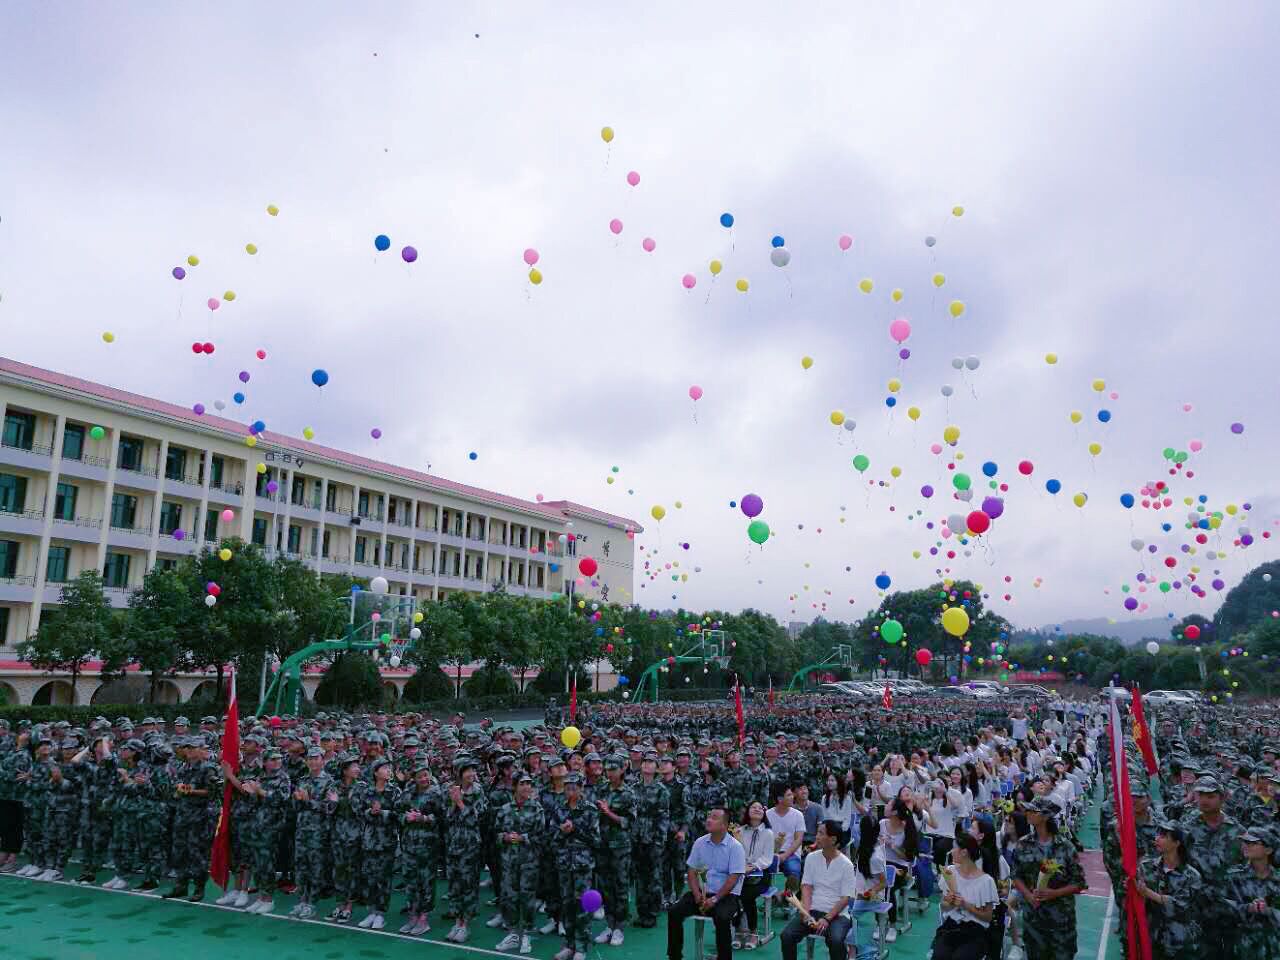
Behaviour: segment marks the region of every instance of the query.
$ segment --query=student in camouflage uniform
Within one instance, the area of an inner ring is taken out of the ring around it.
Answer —
[[[83,841],[84,867],[77,883],[95,883],[96,875],[108,858],[112,829],[112,817],[111,806],[117,759],[112,753],[109,725],[105,729],[96,722],[93,727],[84,795],[84,820]]]
[[[223,784],[220,770],[208,761],[205,740],[188,740],[187,762],[179,767],[175,774],[174,791],[178,804],[174,828],[174,852],[176,876],[173,889],[162,895],[166,899],[186,896],[189,885],[195,886],[187,900],[191,902],[202,902],[208,876],[210,852],[220,804]]]
[[[221,906],[233,906],[243,909],[250,905],[249,879],[253,866],[253,849],[251,839],[259,801],[254,788],[264,773],[259,747],[267,742],[251,734],[241,742],[241,756],[238,773],[233,772],[230,764],[223,760],[221,767],[224,778],[233,788],[231,809],[223,813],[230,818],[229,828],[230,842],[230,877],[226,891],[214,902]]]
[[[1237,930],[1234,957],[1238,960],[1280,960],[1280,872],[1274,864],[1275,855],[1280,849],[1280,842],[1274,828],[1251,827],[1240,836],[1245,863],[1228,870],[1225,896],[1227,912]]]
[[[1240,828],[1236,822],[1222,813],[1224,796],[1221,785],[1212,776],[1201,776],[1196,780],[1195,789],[1198,811],[1187,815],[1181,822],[1186,834],[1189,862],[1201,876],[1205,893],[1201,910],[1204,942],[1219,946],[1229,953],[1235,935],[1236,923],[1225,906],[1227,876],[1229,869],[1241,863],[1239,842]]]
[[[686,782],[676,775],[675,765],[669,757],[662,757],[659,764],[662,785],[667,789],[669,797],[668,810],[668,831],[661,841],[660,879],[664,906],[678,901],[682,895],[686,868],[688,827],[691,814],[686,799]]]
[[[435,882],[441,856],[440,827],[440,793],[434,783],[429,763],[424,760],[418,763],[413,773],[413,779],[402,792],[399,805],[401,824],[401,849],[408,907],[408,920],[400,929],[401,933],[419,936],[430,930],[428,915],[435,907]]]
[[[69,737],[60,743],[60,756],[51,761],[49,769],[49,792],[43,829],[46,839],[46,869],[39,879],[46,880],[61,880],[77,839],[82,797],[88,773],[79,741]]]
[[[518,949],[521,954],[529,954],[532,950],[530,935],[533,926],[538,867],[538,851],[543,842],[546,823],[542,805],[533,798],[534,783],[532,776],[525,772],[517,780],[514,799],[499,810],[495,819],[496,838],[501,847],[502,865],[502,887],[500,895],[503,916],[510,933],[496,946],[499,951]]]
[[[363,891],[369,905],[369,913],[358,923],[361,928],[380,930],[385,926],[385,914],[389,906],[391,881],[395,863],[399,822],[397,811],[401,791],[392,783],[393,771],[391,760],[380,755],[372,764],[373,782],[363,781],[352,796],[352,806],[361,820],[360,871]]]
[[[670,828],[669,795],[666,787],[656,779],[657,753],[645,753],[641,763],[639,782],[632,787],[636,803],[636,813],[633,831],[631,852],[638,926],[642,928],[654,928],[662,908],[662,894],[661,861]]]
[[[478,765],[473,757],[462,755],[455,759],[454,766],[456,781],[449,786],[447,799],[444,804],[444,834],[446,874],[449,905],[456,922],[445,938],[450,941],[463,944],[469,937],[469,923],[477,911],[480,870],[483,855],[481,828],[486,809],[485,791],[476,780]]]
[[[564,798],[556,807],[548,827],[556,850],[556,868],[560,884],[560,916],[565,929],[565,947],[555,955],[556,960],[583,960],[589,948],[590,924],[591,917],[582,909],[581,898],[588,888],[595,869],[595,852],[600,842],[598,810],[583,798],[583,776],[572,772],[566,777]]]
[[[324,752],[319,746],[311,746],[306,753],[306,774],[293,784],[292,800],[296,814],[294,844],[294,864],[299,900],[289,914],[304,920],[314,918],[314,903],[321,894],[325,883],[326,856],[330,845],[330,819],[336,806],[336,795],[330,799],[335,784],[333,778],[324,769]]]
[[[44,828],[49,795],[51,791],[50,778],[52,741],[43,731],[34,738],[35,747],[29,770],[17,772],[15,779],[19,786],[24,804],[24,845],[29,865],[16,872],[18,876],[27,877],[40,876],[47,868],[48,847]]]
[[[629,915],[630,867],[633,822],[636,809],[635,796],[623,780],[625,757],[611,753],[604,761],[607,784],[598,794],[596,805],[600,813],[599,819],[601,840],[596,867],[596,872],[606,914],[606,929],[594,939],[596,943],[620,946],[624,943],[624,927]]]
[[[1137,893],[1144,899],[1152,950],[1152,960],[1198,960],[1203,954],[1202,934],[1197,911],[1204,896],[1200,874],[1188,864],[1184,830],[1176,821],[1161,821],[1158,826],[1156,844],[1158,855],[1141,860],[1136,885]]]
[[[1076,914],[1074,896],[1087,888],[1076,847],[1065,834],[1059,834],[1055,820],[1060,810],[1052,800],[1038,796],[1025,809],[1032,831],[1015,845],[1011,874],[1014,884],[1023,898],[1023,933],[1027,960],[1074,960],[1077,950]]]
[[[1123,872],[1122,855],[1118,826],[1111,812],[1111,801],[1106,801],[1100,812],[1100,829],[1104,867],[1111,881],[1113,897],[1119,916],[1124,916],[1126,880]],[[1156,818],[1154,814],[1147,786],[1137,781],[1131,781],[1130,793],[1133,799],[1137,853],[1139,861],[1156,854]],[[1121,937],[1122,955],[1127,955],[1127,938]]]
[[[31,758],[27,745],[29,741],[29,731],[21,730],[15,737],[8,733],[8,720],[0,720],[2,731],[0,738],[0,874],[16,873],[17,869],[17,859],[22,847],[24,809],[17,774],[29,770]]]
[[[364,789],[359,762],[355,755],[345,754],[338,761],[339,777],[332,793],[336,795],[331,837],[334,885],[338,903],[327,919],[343,924],[350,923],[354,901],[360,896],[359,869],[363,823],[359,813],[353,804],[356,794]]]
[[[539,846],[538,897],[542,902],[548,919],[539,929],[539,933],[549,935],[556,932],[560,924],[560,903],[559,882],[556,871],[554,838],[547,832]],[[564,758],[560,756],[548,756],[544,763],[548,778],[546,787],[539,792],[538,799],[543,809],[545,823],[550,824],[555,807],[562,801],[564,792],[564,780],[567,774],[567,768]]]
[[[495,824],[498,811],[514,799],[514,768],[515,754],[505,750],[498,753],[494,761],[497,773],[486,794],[485,812],[481,824],[481,832],[484,854],[484,863],[488,870],[490,883],[495,893],[495,904],[499,901],[502,887],[502,857]],[[499,909],[486,923],[487,927],[495,929],[504,925],[503,912]]]
[[[155,890],[166,870],[171,847],[168,824],[173,806],[171,800],[175,795],[174,782],[173,752],[164,741],[157,741],[143,753],[143,759],[137,767],[144,780],[137,795],[137,807],[134,815],[137,819],[138,857],[144,880],[136,889],[144,891]]]
[[[130,739],[121,744],[110,794],[103,802],[110,807],[112,830],[109,854],[115,865],[115,875],[102,886],[107,889],[126,889],[128,885],[127,877],[138,869],[140,844],[139,831],[142,825],[138,815],[143,808],[144,792],[147,788],[148,781],[140,762],[140,757],[145,748],[140,740]]]

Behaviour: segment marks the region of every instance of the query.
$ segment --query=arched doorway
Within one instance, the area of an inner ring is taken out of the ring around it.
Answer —
[[[146,679],[138,677],[127,677],[100,685],[91,696],[90,703],[94,705],[133,705],[145,703],[149,690],[149,684]]]
[[[3,681],[0,681],[0,707],[5,705],[12,706],[20,705],[20,696],[15,688],[11,685]]]
[[[66,680],[56,679],[49,681],[38,688],[32,699],[32,705],[42,706],[55,705],[74,705],[76,701],[75,692],[70,683]]]
[[[383,687],[383,701],[386,706],[394,706],[398,701],[400,697],[399,689],[395,683],[390,681],[384,681],[382,685]]]
[[[160,680],[156,687],[155,703],[167,705],[175,705],[181,702],[181,692],[179,687],[173,680]]]
[[[216,680],[206,680],[199,683],[194,689],[190,698],[192,700],[213,700],[216,696],[217,688],[217,684]]]

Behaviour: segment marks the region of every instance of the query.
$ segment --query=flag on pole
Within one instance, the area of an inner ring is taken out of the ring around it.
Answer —
[[[893,701],[892,694],[890,686],[886,683],[882,696],[882,704],[884,708],[890,710],[892,709]]]
[[[569,725],[575,724],[577,704],[576,677],[576,670],[572,680],[569,707]]]
[[[1158,772],[1159,766],[1154,744],[1150,731],[1145,719],[1144,709],[1139,685],[1135,682],[1132,687],[1132,701],[1133,733],[1134,739],[1142,755],[1148,775],[1153,776]]]
[[[775,704],[775,696],[771,675],[769,679],[768,700],[769,706],[772,708]]]
[[[740,679],[735,676],[734,694],[739,748],[741,749],[745,739],[745,724],[741,690]]]
[[[233,799],[233,788],[228,780],[224,785],[222,802],[211,851],[209,873],[214,882],[225,890],[229,884],[230,850],[230,822]],[[230,675],[230,695],[225,720],[221,748],[221,761],[227,763],[234,773],[238,773],[240,752],[238,703],[236,693],[234,666]]]
[[[1136,886],[1137,860],[1136,830],[1123,737],[1123,728],[1115,697],[1111,695],[1109,729],[1111,756],[1113,798],[1117,829],[1120,837],[1125,890],[1126,931],[1128,956],[1140,960],[1151,960],[1150,938],[1143,898],[1138,894]]]

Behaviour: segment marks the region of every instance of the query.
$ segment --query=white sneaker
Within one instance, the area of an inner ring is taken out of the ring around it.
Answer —
[[[1017,945],[1011,945],[1006,955],[1006,960],[1023,960],[1024,955],[1021,947]]]
[[[538,928],[538,932],[543,935],[549,935],[555,933],[558,925],[557,921],[555,919],[551,919]]]
[[[237,893],[233,906],[239,909],[244,909],[250,904],[250,896],[246,891],[242,890]]]
[[[596,910],[593,914],[593,919],[598,920],[605,920],[605,912],[602,906]]]
[[[571,960],[586,960],[585,954],[579,951],[574,953]]]
[[[610,928],[606,928],[603,932],[593,938],[594,943],[603,945],[610,942],[612,936],[614,931]]]
[[[298,917],[301,912],[304,905],[303,903],[299,902],[288,912],[287,916],[294,918]]]
[[[357,924],[359,928],[367,929],[371,928],[375,917],[377,914],[371,911]]]
[[[872,931],[872,937],[873,941],[878,941],[880,938],[880,933],[878,928]]]
[[[557,932],[559,936],[564,937],[566,934],[565,928],[563,922],[557,922]]]
[[[486,922],[486,927],[493,929],[501,927],[504,923],[504,919],[501,913],[497,913]]]
[[[624,932],[620,927],[613,930],[612,935],[609,941],[609,945],[616,947],[623,945],[624,941]]]
[[[470,934],[469,927],[464,926],[460,926],[454,938],[454,942],[461,944],[466,942],[469,938]]]
[[[310,920],[315,916],[313,905],[309,904],[302,904],[300,909],[297,915],[299,920]]]
[[[897,928],[891,925],[886,933],[885,940],[886,943],[892,943],[896,941],[898,934]]]
[[[480,881],[479,885],[479,889],[487,889],[492,887],[493,883],[491,877],[486,877]]]
[[[572,947],[565,947],[554,955],[553,960],[570,960],[574,952]]]
[[[250,910],[254,913],[259,914],[268,914],[272,912],[274,905],[274,900],[266,900],[259,898]]]
[[[58,877],[60,878],[61,874],[52,868],[46,870],[33,878],[34,879],[44,882],[51,881]]]
[[[126,882],[120,876],[114,876],[112,879],[102,884],[102,888],[112,890],[121,889]]]
[[[523,955],[529,955],[532,951],[532,946],[531,939],[527,934],[521,936],[520,940],[519,953]]]
[[[215,901],[215,904],[219,906],[230,906],[234,903],[238,896],[238,891],[234,889],[228,889],[222,896]],[[111,884],[115,882],[114,880],[103,886],[114,889]]]
[[[521,938],[519,934],[513,932],[506,935],[503,939],[498,942],[495,949],[499,951],[508,951],[517,949],[520,946]]]
[[[28,864],[28,865],[16,871],[15,876],[27,878],[31,876],[33,871],[38,871],[38,868],[33,864]]]
[[[385,920],[383,914],[378,913],[373,915],[373,919],[369,926],[369,929],[374,930],[382,930],[385,925]]]
[[[445,939],[451,942],[455,942],[460,929],[459,925],[455,923],[447,935]]]

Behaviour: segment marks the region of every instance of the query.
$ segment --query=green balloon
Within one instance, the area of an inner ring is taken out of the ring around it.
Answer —
[[[956,489],[962,491],[970,489],[971,483],[971,479],[966,473],[956,473],[953,478],[953,484]]]
[[[897,644],[903,637],[904,629],[901,623],[892,619],[884,621],[880,626],[879,630],[881,637],[889,644]]]
[[[1182,463],[1186,461],[1189,455],[1186,451],[1177,451],[1174,456],[1173,459],[1175,463]]]
[[[869,458],[863,454],[857,454],[852,459],[852,464],[860,473],[866,471],[870,463]]]
[[[1162,452],[1163,457],[1166,459],[1172,459],[1176,452],[1174,448],[1170,447],[1166,447]]]
[[[767,523],[758,519],[752,521],[749,525],[747,530],[749,538],[755,543],[761,545],[768,540],[770,533],[770,529]]]
[[[91,438],[95,440],[102,440],[105,436],[105,431],[103,427],[99,426],[93,426],[89,432]]]
[[[1171,589],[1171,585],[1168,581],[1163,581],[1159,583],[1159,590],[1163,593],[1168,593]]]

